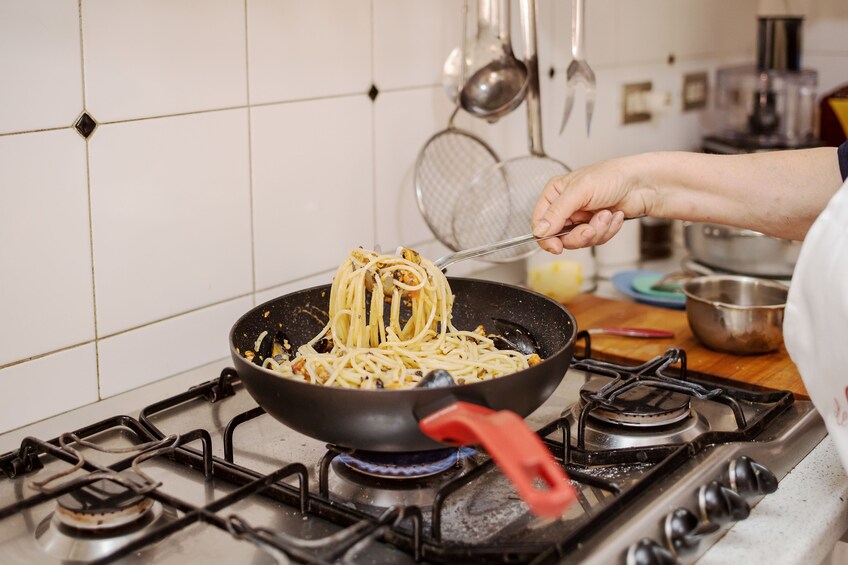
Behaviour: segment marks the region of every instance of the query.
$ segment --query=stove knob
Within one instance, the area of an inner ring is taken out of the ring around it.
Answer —
[[[715,480],[700,488],[699,495],[699,503],[702,519],[710,523],[720,525],[733,521],[743,520],[749,516],[750,508],[747,502],[736,492]]]
[[[626,559],[626,565],[675,565],[679,563],[673,554],[654,540],[647,538],[643,538],[642,540],[632,545],[628,549]]]
[[[730,462],[728,469],[728,482],[732,489],[744,497],[749,498],[772,493],[776,491],[778,482],[774,474],[764,466],[744,455]]]
[[[694,513],[685,508],[679,508],[666,517],[664,526],[665,534],[669,546],[678,556],[684,556],[696,550],[703,537],[718,530],[719,526],[713,523],[700,521]]]

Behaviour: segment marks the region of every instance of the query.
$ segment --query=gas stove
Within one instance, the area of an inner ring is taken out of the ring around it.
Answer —
[[[676,349],[639,366],[627,366],[591,358],[589,335],[581,332],[586,357],[576,357],[558,390],[527,420],[567,472],[579,497],[559,520],[534,518],[486,453],[468,446],[405,455],[359,452],[315,441],[283,426],[257,407],[232,368],[191,389],[143,408],[137,417],[118,415],[50,439],[21,438],[20,448],[0,456],[0,548],[5,562],[178,563],[218,560],[259,563],[570,562],[607,564],[692,563],[736,522],[747,518],[751,507],[779,486],[779,482],[825,435],[824,425],[810,403],[785,392],[770,391],[687,370],[685,352]]]

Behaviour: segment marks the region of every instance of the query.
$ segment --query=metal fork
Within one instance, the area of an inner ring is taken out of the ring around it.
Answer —
[[[585,223],[581,222],[565,226],[562,230],[557,233],[545,236],[539,237],[529,234],[517,236],[509,239],[483,245],[452,253],[448,255],[440,257],[434,261],[434,265],[444,271],[450,265],[457,262],[482,256],[502,250],[536,241],[540,241],[552,238],[559,237],[569,234],[572,230]],[[635,217],[633,218],[625,218],[624,221],[639,219]]]
[[[559,134],[563,132],[573,107],[576,86],[581,83],[585,85],[586,108],[586,119],[587,137],[589,133],[594,107],[596,85],[595,74],[584,58],[584,0],[572,0],[572,43],[571,47],[572,55],[572,60],[566,72],[566,102]]]

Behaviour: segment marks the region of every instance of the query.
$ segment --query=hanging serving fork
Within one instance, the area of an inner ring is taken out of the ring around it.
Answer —
[[[596,84],[595,74],[584,58],[584,21],[585,7],[584,0],[572,0],[572,32],[571,43],[572,59],[566,73],[566,102],[559,134],[563,132],[574,104],[575,93],[577,85],[582,83],[585,88],[586,118],[586,128],[588,137],[594,108]]]

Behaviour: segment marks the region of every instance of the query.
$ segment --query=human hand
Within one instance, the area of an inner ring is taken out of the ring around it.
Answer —
[[[637,217],[649,214],[654,192],[633,172],[637,169],[631,157],[600,162],[551,179],[546,185],[536,205],[533,215],[533,234],[539,237],[556,233],[566,225],[582,223],[566,236],[538,241],[540,247],[555,254],[561,253],[563,249],[574,249],[603,244],[617,234],[625,218]]]

